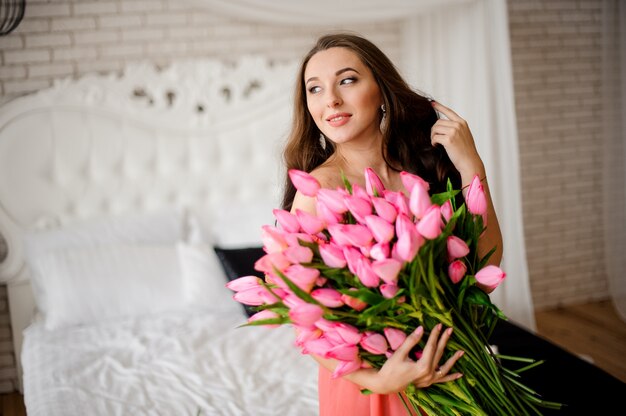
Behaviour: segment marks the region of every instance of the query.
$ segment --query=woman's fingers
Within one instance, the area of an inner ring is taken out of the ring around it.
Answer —
[[[435,383],[441,383],[457,379],[462,377],[462,373],[456,372],[448,375],[455,363],[464,355],[464,351],[457,351],[454,355],[447,360],[435,373]]]
[[[459,121],[463,120],[459,115],[449,108],[440,103],[435,101],[431,101],[431,103],[434,109],[439,112],[446,116],[448,119],[452,120]]]
[[[411,350],[421,339],[423,335],[424,331],[422,326],[420,326],[409,335],[396,351],[397,352],[393,355],[398,354],[404,358],[408,357]]]

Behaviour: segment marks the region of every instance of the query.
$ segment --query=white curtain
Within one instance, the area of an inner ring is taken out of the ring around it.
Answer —
[[[536,329],[528,276],[522,221],[519,158],[513,90],[506,0],[369,0],[318,0],[314,2],[299,2],[288,0],[189,0],[221,13],[245,19],[273,24],[290,24],[325,27],[335,24],[342,26],[393,20],[402,22],[402,60],[396,63],[409,83],[417,89],[427,93],[454,110],[468,121],[486,166],[495,206],[503,233],[505,254],[502,265],[508,278],[492,295],[492,299],[510,319],[532,330]]]
[[[603,178],[604,192],[605,252],[609,291],[618,314],[626,322],[626,166],[626,17],[626,4],[618,0],[604,0],[602,25],[603,31],[603,121],[604,129],[603,134],[604,142]]]

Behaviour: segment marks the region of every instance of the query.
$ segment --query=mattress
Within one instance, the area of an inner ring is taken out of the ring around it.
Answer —
[[[205,310],[192,310],[160,315],[126,319],[53,331],[46,331],[41,323],[33,323],[25,332],[23,355],[25,403],[29,416],[146,415],[317,415],[317,364],[293,345],[295,335],[292,328],[285,326],[276,328],[254,327],[237,328],[245,319],[239,314],[210,312]]]

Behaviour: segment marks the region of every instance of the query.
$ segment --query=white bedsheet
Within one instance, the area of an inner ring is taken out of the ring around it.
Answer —
[[[317,415],[317,365],[310,357],[302,355],[293,344],[294,333],[291,327],[268,328],[256,327],[235,328],[245,320],[239,315],[209,313],[197,310],[103,323],[93,326],[71,328],[52,332],[46,331],[40,323],[33,324],[25,332],[23,354],[25,400],[28,416],[148,415]]]

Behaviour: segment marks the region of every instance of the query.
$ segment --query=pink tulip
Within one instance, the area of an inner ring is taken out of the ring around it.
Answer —
[[[452,235],[447,237],[447,247],[448,255],[450,259],[456,259],[464,257],[470,252],[469,248],[465,242],[461,239]]]
[[[287,307],[291,309],[295,307],[300,305],[307,304],[307,302],[303,300],[288,289],[283,289],[277,288],[272,290],[275,292],[278,290],[283,290],[284,295],[280,296],[282,301]]]
[[[334,190],[323,188],[318,191],[317,196],[317,200],[322,204],[329,208],[333,212],[337,214],[342,214],[348,211],[344,201],[344,194],[338,190]]]
[[[409,205],[410,211],[414,214],[416,218],[421,219],[425,214],[428,209],[433,205],[427,190],[423,185],[416,184],[411,191],[410,196]]]
[[[361,360],[357,358],[356,360],[350,361],[339,361],[333,372],[331,377],[334,379],[344,376],[353,372],[361,368]]]
[[[256,276],[251,275],[247,276],[240,277],[231,281],[226,284],[226,287],[233,291],[237,292],[261,286],[262,280]]]
[[[410,193],[415,185],[418,184],[424,187],[428,192],[429,188],[429,183],[425,181],[425,180],[418,176],[405,171],[401,171],[400,176],[401,180],[406,190],[406,191]]]
[[[386,283],[391,284],[396,284],[398,280],[398,276],[401,269],[403,265],[400,261],[393,259],[387,259],[383,260],[377,260],[372,263],[372,268],[375,273]]]
[[[426,212],[422,218],[419,222],[416,227],[418,232],[423,236],[428,239],[434,239],[440,235],[442,231],[442,223],[440,210],[437,205],[432,205]]]
[[[360,260],[364,257],[362,253],[354,247],[349,246],[343,248],[343,253],[347,263],[348,268],[350,272],[356,275],[358,271],[358,267]]]
[[[372,243],[373,237],[372,233],[366,226],[358,224],[343,224],[342,230],[344,235],[348,240],[351,245],[358,247],[368,246]]]
[[[316,213],[318,217],[324,224],[328,225],[333,224],[337,224],[343,220],[343,215],[335,213],[331,210],[325,205],[321,203],[317,199],[316,204]]]
[[[385,354],[388,348],[387,342],[384,336],[378,333],[370,332],[366,332],[360,343],[361,346],[367,351],[371,353],[376,355],[380,355]]]
[[[305,343],[311,340],[318,339],[322,336],[322,330],[315,327],[311,328],[296,327],[297,329],[297,335],[294,344],[303,348]]]
[[[349,210],[358,222],[363,223],[365,222],[364,218],[372,213],[372,204],[366,199],[352,195],[347,195],[349,196],[344,197],[344,201]]]
[[[388,222],[392,224],[394,223],[398,213],[395,207],[388,201],[381,197],[372,197],[371,200],[377,215]]]
[[[399,236],[398,240],[392,250],[392,257],[405,262],[409,262],[414,259],[419,249],[424,244],[424,240],[418,233],[415,227],[413,227],[409,230],[408,230]]]
[[[264,225],[261,229],[261,237],[265,251],[268,253],[281,252],[289,246],[283,235],[282,231],[278,229],[268,225]]]
[[[467,269],[466,265],[460,260],[455,260],[449,265],[448,270],[448,274],[453,283],[455,284],[461,281],[464,276],[465,276]]]
[[[399,288],[396,284],[390,283],[392,284],[384,283],[379,286],[382,296],[388,299],[393,298],[396,294],[398,292]]]
[[[355,298],[345,294],[342,294],[342,300],[345,304],[349,306],[355,310],[360,311],[364,309],[368,306],[367,303],[364,302],[357,298]]]
[[[499,267],[492,265],[488,265],[483,268],[475,274],[477,282],[491,289],[495,288],[505,279],[506,275]]]
[[[335,268],[341,268],[345,267],[347,263],[342,249],[335,244],[331,243],[330,244],[319,245],[319,251],[323,261],[327,266]]]
[[[314,254],[310,248],[302,246],[295,246],[293,247],[289,247],[285,249],[283,253],[288,260],[293,263],[309,263],[312,261]]]
[[[300,209],[296,209],[296,216],[302,228],[305,232],[309,234],[314,235],[322,231],[325,227],[324,222],[316,216]]]
[[[285,210],[279,209],[274,209],[273,212],[274,215],[282,229],[289,233],[296,233],[300,231],[300,225],[295,215]]]
[[[312,244],[314,240],[312,236],[308,234],[304,233],[293,233],[291,234],[285,234],[284,238],[287,242],[289,246],[296,247],[301,245],[300,242],[301,241],[307,242]]]
[[[299,191],[304,195],[311,197],[315,197],[317,193],[321,187],[319,181],[309,174],[303,171],[294,169],[289,169],[288,174],[295,188]]]
[[[327,353],[327,357],[339,360],[346,361],[355,361],[358,357],[358,347],[355,345],[350,345],[345,344],[341,345],[337,345],[332,347]]]
[[[384,333],[390,346],[393,351],[397,350],[404,342],[407,336],[404,332],[396,328],[386,327],[384,329]]]
[[[446,200],[442,206],[441,207],[441,214],[443,218],[444,218],[446,223],[449,222],[453,215],[452,205],[451,204],[450,200]]]
[[[365,217],[365,222],[367,226],[372,233],[374,237],[378,243],[387,243],[391,241],[395,235],[394,226],[385,220],[378,216],[373,215],[369,215]]]
[[[379,277],[374,271],[369,261],[364,257],[359,259],[357,266],[357,272],[356,274],[360,281],[364,286],[372,288],[378,286],[380,281]]]
[[[281,316],[276,313],[270,310],[266,309],[256,313],[250,317],[247,321],[248,322],[255,322],[253,321],[272,319],[278,318]],[[270,328],[275,328],[281,325],[277,324],[266,324],[263,326],[266,326]]]
[[[375,244],[370,248],[369,253],[370,257],[376,260],[383,260],[387,258],[389,258],[390,252],[390,248],[389,244],[385,243],[378,243],[376,244]]]
[[[467,207],[469,212],[476,215],[481,215],[486,214],[487,210],[487,202],[486,197],[483,186],[480,179],[478,175],[475,175],[471,183],[467,192],[466,199]]]
[[[269,253],[265,255],[256,261],[254,266],[255,270],[268,274],[273,273],[275,268],[280,271],[284,270],[292,264],[282,253],[277,252],[275,253]]]
[[[316,280],[320,274],[319,270],[315,269],[308,268],[297,264],[298,265],[293,265],[287,268],[284,273],[294,284],[304,291],[308,293],[310,292],[315,284]]]
[[[324,358],[328,358],[328,351],[334,346],[330,341],[323,337],[319,338],[314,338],[307,340],[303,342],[302,352],[305,354],[314,354]]]
[[[341,322],[329,321],[325,319],[321,319],[314,324],[324,332],[324,336],[331,341],[334,345],[344,344],[349,345],[357,345],[362,338],[363,334],[360,333],[357,328],[351,325]]]
[[[352,184],[352,194],[353,196],[361,198],[367,201],[370,199],[370,196],[364,188],[355,183],[356,184]]]
[[[240,303],[242,303],[246,305],[257,306],[265,304],[272,304],[278,301],[275,296],[270,293],[267,289],[261,286],[244,290],[234,293],[233,299]]]
[[[332,308],[337,308],[343,306],[344,304],[341,293],[334,289],[330,288],[320,288],[312,291],[311,295],[314,299],[322,304],[327,307]]]
[[[323,310],[320,306],[307,303],[303,303],[293,307],[289,311],[289,316],[292,322],[297,325],[307,327],[313,326],[313,324],[323,316]]]
[[[403,193],[399,192],[389,191],[385,191],[384,195],[384,199],[391,203],[397,210],[398,214],[403,214],[407,216],[411,214],[409,207],[409,202],[407,197]]]
[[[371,196],[378,196],[382,195],[385,188],[381,180],[378,176],[374,171],[374,170],[369,167],[365,169],[365,175],[366,189],[367,193]]]

